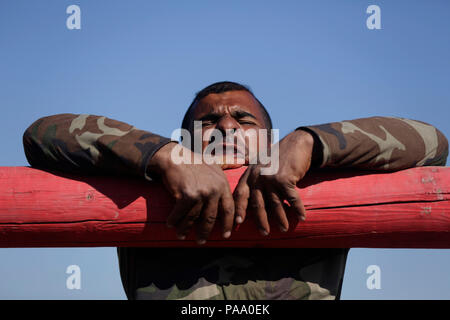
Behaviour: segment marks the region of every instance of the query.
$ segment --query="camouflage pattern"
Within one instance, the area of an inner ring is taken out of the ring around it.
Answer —
[[[117,248],[122,282],[128,299],[339,299],[348,249],[283,249],[193,248],[189,249],[171,248]],[[83,174],[96,174],[100,173],[138,176],[147,180],[151,179],[147,170],[148,161],[156,151],[171,140],[149,132],[137,129],[125,123],[99,116],[89,115],[60,114],[39,119],[26,130],[23,137],[25,153],[30,164],[38,168]],[[397,118],[374,117],[298,128],[311,132],[319,143],[321,158],[319,167],[341,168],[348,167],[373,170],[390,171],[425,165],[445,165],[448,154],[448,142],[442,133],[432,126],[419,121]]]
[[[196,284],[189,288],[184,290],[180,289],[175,285],[169,289],[161,290],[153,284],[147,287],[139,288],[136,293],[136,300],[261,300],[259,299],[270,300],[278,299],[285,300],[295,300],[312,299],[333,300],[336,298],[330,294],[328,290],[321,288],[316,284],[300,281],[296,281],[292,278],[285,278],[277,281],[255,280],[257,281],[249,280],[245,284],[235,285],[231,284],[225,285],[218,285],[207,281],[202,277]]]
[[[118,248],[119,260],[121,267],[121,276],[128,299],[172,300],[272,300],[278,299],[287,300],[314,299],[333,300],[339,297],[348,249],[284,249],[216,248],[194,248],[189,250],[174,248],[159,249],[151,248]]]
[[[138,176],[151,180],[147,172],[147,163],[154,153],[171,140],[149,132],[137,129],[125,123],[100,116],[90,115],[60,114],[42,118],[33,123],[24,133],[23,140],[26,157],[32,166],[41,168],[80,173],[101,173]]]
[[[300,127],[316,134],[323,146],[323,157],[320,167],[339,168],[347,167],[372,170],[393,171],[419,166],[444,166],[448,155],[448,142],[444,135],[434,127],[423,122],[401,118],[377,117],[372,117],[306,127]]]

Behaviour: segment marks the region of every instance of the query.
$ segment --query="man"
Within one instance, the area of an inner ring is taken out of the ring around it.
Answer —
[[[301,221],[307,219],[304,207],[295,187],[309,170],[325,168],[349,168],[384,171],[390,171],[425,165],[445,165],[448,152],[448,142],[442,133],[432,126],[418,121],[396,118],[376,117],[298,128],[279,141],[276,146],[279,151],[278,171],[271,175],[262,175],[261,171],[267,164],[249,164],[247,150],[245,157],[247,168],[232,194],[222,169],[240,166],[233,163],[215,164],[175,164],[172,153],[178,143],[147,131],[139,130],[125,123],[99,116],[64,114],[42,118],[36,121],[24,132],[24,148],[28,160],[33,167],[83,174],[116,174],[161,180],[176,202],[167,220],[167,225],[174,228],[179,239],[184,239],[191,231],[196,233],[199,247],[190,249],[168,248],[118,248],[121,277],[128,299],[339,299],[348,249],[272,249],[202,248],[217,220],[221,221],[223,237],[230,238],[234,224],[242,223],[246,218],[247,209],[252,211],[262,236],[269,234],[272,228],[277,227],[282,231],[288,230],[289,224],[284,200]],[[211,129],[236,134],[252,130],[271,129],[272,124],[266,109],[248,88],[233,82],[219,82],[209,86],[198,93],[185,115],[182,127],[194,134],[194,120],[202,121],[201,135]],[[206,138],[202,145],[202,152],[212,141]],[[277,225],[270,226],[268,216],[272,216]],[[232,148],[232,156],[237,156],[238,148]],[[193,159],[197,154],[184,149]]]

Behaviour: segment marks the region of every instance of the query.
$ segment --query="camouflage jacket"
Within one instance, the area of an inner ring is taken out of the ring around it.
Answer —
[[[124,289],[129,299],[339,299],[348,249],[279,249],[193,248],[189,250],[176,248],[118,248],[120,271]],[[26,157],[33,167],[82,174],[115,174],[141,177],[150,181],[151,177],[147,169],[148,161],[156,151],[171,140],[150,132],[138,129],[125,123],[99,116],[87,115],[61,114],[38,119],[25,132],[23,138]],[[397,170],[424,165],[445,165],[448,152],[448,143],[444,135],[434,127],[422,122],[398,118],[374,117],[298,128],[313,133],[320,153],[317,168],[340,168],[347,167],[385,171]]]

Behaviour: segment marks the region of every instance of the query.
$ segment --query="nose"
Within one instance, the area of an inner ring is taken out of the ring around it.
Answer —
[[[216,125],[216,129],[221,131],[221,133],[225,136],[227,130],[232,132],[234,134],[239,127],[239,123],[231,116],[229,115],[225,115],[218,121]]]

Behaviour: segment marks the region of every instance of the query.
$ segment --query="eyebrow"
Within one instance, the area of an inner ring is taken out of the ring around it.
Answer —
[[[255,116],[252,114],[248,112],[241,110],[235,110],[237,111],[233,111],[232,114],[234,117],[241,118],[247,117],[247,116],[252,118],[256,120],[257,120],[256,116]]]
[[[239,119],[242,118],[246,117],[250,117],[256,120],[257,120],[256,116],[248,112],[241,110],[235,110],[237,111],[232,111],[231,114],[234,117]],[[215,120],[223,116],[223,114],[221,113],[215,112],[213,111],[209,113],[200,118],[199,120],[204,121],[211,120]]]
[[[198,119],[198,120],[203,121],[214,120],[219,119],[222,115],[222,114],[215,112],[211,112],[209,113]]]

